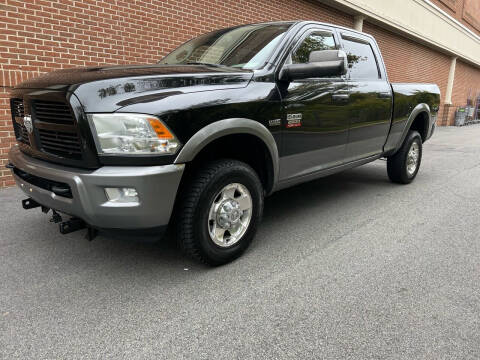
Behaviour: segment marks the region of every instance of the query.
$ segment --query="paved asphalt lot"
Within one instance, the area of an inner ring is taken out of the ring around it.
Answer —
[[[213,359],[285,358],[430,359],[479,359],[480,352],[480,126],[440,129],[425,147],[421,172],[413,184],[405,186],[391,184],[386,176],[385,162],[381,161],[277,193],[266,201],[265,217],[256,240],[244,257],[227,266],[210,269],[183,258],[171,241],[153,244],[117,240],[101,236],[92,242],[85,241],[83,232],[62,236],[38,209],[25,211],[20,207],[21,193],[15,189],[0,190],[0,357],[5,359],[128,358]]]

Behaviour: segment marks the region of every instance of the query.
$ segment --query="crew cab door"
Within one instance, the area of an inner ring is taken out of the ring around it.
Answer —
[[[343,75],[336,77],[321,77],[300,79],[287,82],[279,81],[278,85],[282,99],[283,109],[282,125],[283,129],[283,137],[280,162],[280,181],[295,179],[316,173],[322,170],[344,164],[348,134],[349,120],[347,111],[348,97],[347,83]],[[285,58],[283,65],[308,63],[310,53],[314,51],[339,49],[339,42],[335,30],[327,27],[311,26],[299,34],[293,44]]]
[[[350,92],[349,117],[349,136],[346,157],[347,162],[358,160],[381,154],[389,132],[392,112],[392,90],[387,78],[381,55],[375,42],[369,37],[356,33],[340,30],[342,46],[347,55],[349,69],[347,75],[347,81]]]

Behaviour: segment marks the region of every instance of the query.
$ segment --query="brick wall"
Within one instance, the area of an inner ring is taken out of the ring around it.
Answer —
[[[376,38],[383,55],[390,81],[393,82],[418,82],[435,83],[439,86],[441,93],[441,109],[438,116],[439,120],[443,119],[443,101],[447,87],[451,58],[439,52],[389,31],[365,21],[363,31],[372,35]],[[453,119],[449,115],[447,123],[440,123],[443,125],[452,124]],[[455,82],[456,88],[459,84]]]
[[[455,83],[454,90],[452,94],[452,105],[456,107],[457,106],[465,106],[468,98],[474,99],[480,95],[480,70],[473,67],[461,61],[457,60],[455,78]]]

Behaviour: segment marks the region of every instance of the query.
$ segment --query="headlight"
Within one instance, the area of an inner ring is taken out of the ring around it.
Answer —
[[[179,141],[160,119],[151,115],[127,113],[114,113],[112,114],[89,114],[88,118],[94,133],[98,152],[100,153],[111,154],[174,154],[180,145]]]

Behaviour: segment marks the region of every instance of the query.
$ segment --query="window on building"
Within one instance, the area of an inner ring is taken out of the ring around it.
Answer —
[[[343,37],[343,43],[344,49],[347,54],[349,72],[348,70],[348,77],[351,79],[378,79],[380,76],[377,62],[370,44],[366,42],[356,41],[352,39]]]

